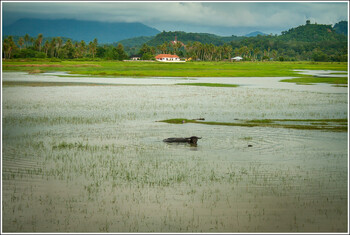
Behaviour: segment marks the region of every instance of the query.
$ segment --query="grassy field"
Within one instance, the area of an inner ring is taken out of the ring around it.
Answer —
[[[177,63],[147,62],[91,61],[68,61],[52,62],[48,60],[3,60],[3,71],[24,71],[32,73],[51,71],[68,71],[72,74],[77,74],[99,76],[108,76],[119,77],[123,76],[134,77],[200,77],[296,77],[311,77],[306,75],[301,75],[294,71],[296,69],[323,70],[330,70],[347,71],[348,67],[346,62],[311,62],[307,61],[291,62],[225,62],[199,62]]]

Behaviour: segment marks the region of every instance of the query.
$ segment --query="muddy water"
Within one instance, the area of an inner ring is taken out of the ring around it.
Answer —
[[[329,85],[301,86],[292,84],[278,83],[278,79],[267,79],[265,84],[256,78],[225,78],[219,82],[241,83],[239,88],[225,88],[178,86],[172,84],[185,81],[194,81],[186,78],[170,79],[137,79],[87,78],[98,82],[132,84],[136,86],[115,86],[93,87],[89,86],[43,87],[3,87],[2,172],[3,189],[2,193],[3,231],[8,232],[343,232],[347,231],[347,186],[348,164],[347,133],[279,128],[210,126],[197,124],[167,124],[156,121],[172,118],[196,118],[203,117],[208,121],[231,122],[235,119],[262,119],[266,118],[309,119],[348,118],[347,88],[333,87]],[[4,73],[4,80],[35,80],[50,81],[57,79],[68,81],[80,81],[86,78],[60,78],[50,75],[27,75],[20,73]],[[201,136],[197,146],[163,143],[162,139],[170,137],[186,137],[194,135]],[[216,78],[205,78],[198,82],[218,82]]]

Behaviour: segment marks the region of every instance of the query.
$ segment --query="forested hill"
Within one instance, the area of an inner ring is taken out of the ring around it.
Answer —
[[[131,39],[126,39],[113,43],[115,46],[119,44],[120,43],[125,47],[136,47],[148,42],[148,41],[152,40],[155,36],[139,36],[141,37],[129,38]]]
[[[146,44],[150,46],[155,46],[160,45],[166,42],[174,41],[176,35],[178,41],[183,42],[181,43],[187,44],[190,42],[194,42],[196,41],[204,44],[206,43],[210,44],[211,43],[215,45],[221,45],[227,42],[235,41],[240,40],[245,37],[234,36],[234,35],[227,37],[223,37],[212,34],[206,33],[188,33],[181,31],[167,32],[163,31],[155,36],[156,37],[151,37],[151,39],[147,41],[142,40],[146,38],[137,37],[139,38],[132,38],[118,42],[124,45],[135,46],[140,46],[136,42],[138,41]]]
[[[110,43],[129,38],[140,36],[152,36],[161,32],[156,29],[147,26],[141,23],[114,23],[91,21],[84,21],[69,19],[53,20],[31,19],[21,19],[12,24],[3,27],[3,35],[22,36],[26,34],[30,35],[31,37],[35,37],[40,33],[47,37],[67,37],[77,41],[85,40],[86,42],[93,41],[96,37],[100,43]]]
[[[309,21],[305,25],[299,26],[295,28],[292,28],[287,31],[283,31],[282,34],[277,38],[283,41],[292,41],[309,42],[332,41],[346,41],[347,37],[343,34],[338,33],[334,28],[330,25],[311,24]]]
[[[342,61],[347,61],[348,55],[348,48],[347,27],[347,22],[339,22],[332,27],[331,25],[321,25],[307,21],[306,24],[282,32],[282,35],[258,35],[254,37],[241,37],[235,36],[223,37],[206,33],[186,33],[181,31],[171,32],[162,32],[154,36],[133,37],[127,40],[119,41],[121,43],[106,44],[99,38],[99,34],[92,31],[93,38],[97,38],[97,40],[86,40],[86,42],[75,40],[67,40],[66,43],[62,42],[63,35],[58,38],[46,39],[51,35],[39,34],[35,38],[27,37],[15,37],[15,35],[3,39],[3,58],[26,58],[37,57],[41,58],[52,57],[63,59],[84,58],[93,58],[117,59],[121,60],[132,55],[139,55],[144,60],[154,59],[155,55],[162,53],[176,54],[181,57],[191,58],[196,60],[213,61],[228,60],[233,56],[239,55],[245,60],[278,60],[282,61],[287,60]],[[115,33],[114,38],[115,40],[119,34]],[[176,37],[178,43],[173,43]]]
[[[283,31],[281,35],[268,35],[261,33],[254,36],[247,35],[245,36],[234,36],[224,37],[207,33],[187,33],[182,31],[168,32],[163,31],[155,36],[145,37],[139,37],[127,39],[120,41],[125,47],[139,47],[145,43],[150,46],[157,46],[175,40],[176,35],[177,40],[185,44],[196,41],[205,44],[212,44],[216,46],[222,45],[225,43],[235,43],[249,39],[254,41],[266,38],[268,36],[269,40],[278,41],[282,41],[286,42],[290,41],[305,42],[321,42],[325,41],[340,42],[347,42],[347,21],[342,21],[333,26],[329,25],[313,24],[308,22],[304,25],[289,29],[288,31]]]
[[[347,36],[348,34],[348,22],[346,21],[341,21],[337,23],[336,23],[333,28],[335,31],[336,32],[340,34],[343,34]]]

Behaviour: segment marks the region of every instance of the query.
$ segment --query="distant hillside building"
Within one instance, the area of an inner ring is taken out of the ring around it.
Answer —
[[[155,58],[157,61],[166,62],[180,62],[180,60],[179,56],[175,55],[167,54],[160,54],[155,57]]]
[[[141,58],[141,56],[139,55],[134,55],[130,56],[130,59],[134,61],[140,60]]]
[[[171,44],[174,45],[179,44],[177,43],[181,44],[181,46],[185,47],[185,44],[180,41],[177,41],[177,36],[175,36],[175,40],[174,41],[170,41]]]
[[[231,58],[231,61],[239,61],[243,59],[242,57],[238,56]]]

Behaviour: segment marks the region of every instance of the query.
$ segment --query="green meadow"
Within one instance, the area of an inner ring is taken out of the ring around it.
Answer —
[[[347,62],[312,62],[308,61],[288,62],[197,62],[175,63],[149,62],[115,61],[80,61],[30,60],[25,60],[3,60],[3,71],[24,71],[32,73],[52,71],[67,71],[71,74],[76,74],[97,76],[130,77],[311,77],[306,75],[301,75],[292,70],[298,69],[315,70],[328,70],[347,71]]]

